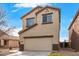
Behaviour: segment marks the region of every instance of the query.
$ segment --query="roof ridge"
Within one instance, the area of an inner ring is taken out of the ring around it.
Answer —
[[[50,6],[46,5],[48,6],[42,7],[44,8],[35,13],[37,14],[41,11],[45,9],[46,8],[50,8],[59,10],[61,9],[54,7]]]
[[[44,8],[41,6],[37,6],[34,8],[23,16],[20,18],[22,18],[29,14],[33,11],[38,8]]]

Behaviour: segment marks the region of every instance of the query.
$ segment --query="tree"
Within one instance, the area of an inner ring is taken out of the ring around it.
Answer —
[[[7,11],[3,8],[0,7],[0,30],[4,31],[5,33],[9,32],[15,28],[15,26],[10,26],[8,23],[7,15],[8,15]],[[5,35],[3,34],[1,35],[0,36]]]

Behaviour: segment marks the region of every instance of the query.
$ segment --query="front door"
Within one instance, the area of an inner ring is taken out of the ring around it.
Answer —
[[[7,45],[8,41],[6,40],[4,40],[4,46],[7,47]]]

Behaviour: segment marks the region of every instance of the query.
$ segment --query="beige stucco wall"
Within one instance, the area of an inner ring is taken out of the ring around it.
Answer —
[[[8,43],[8,47],[18,48],[19,46],[19,41],[17,40],[9,40]]]
[[[11,47],[16,48],[20,47],[19,46],[19,41],[17,40],[7,40],[6,45],[4,45],[4,39],[1,39],[1,46]]]
[[[55,36],[51,39],[53,40],[52,43],[55,44],[59,44],[59,24],[60,26],[59,21],[59,10],[51,9],[47,9],[50,11],[46,12],[46,9],[44,10],[36,16],[35,13],[36,11],[37,13],[37,10],[27,16],[23,18],[23,22],[24,20],[23,24],[25,24],[25,25],[22,26],[24,27],[23,30],[26,28],[26,23],[25,23],[26,21],[25,20],[26,18],[35,17],[37,20],[37,26],[34,27],[29,30],[26,31],[20,34],[20,38],[21,40],[20,41],[24,41],[24,38],[22,37],[31,36],[42,36],[47,35],[51,35]],[[49,24],[42,24],[42,14],[49,13],[53,12],[51,13],[53,13],[53,20],[52,18],[53,23]],[[23,43],[25,42],[21,42]]]
[[[37,19],[37,24],[39,24],[42,28],[40,29],[42,31],[41,33],[43,32],[44,36],[46,33],[47,35],[53,35],[54,37],[53,37],[53,44],[58,44],[59,41],[58,40],[59,40],[59,11],[54,9],[49,9],[49,8],[44,10],[45,10],[38,14],[37,17],[38,19]],[[52,24],[45,24],[45,25],[41,25],[42,22],[42,14],[46,14],[46,13],[53,13],[53,18],[52,18],[53,23]],[[42,30],[43,28],[44,30]],[[47,11],[48,11],[48,12]],[[46,29],[47,29],[47,30]],[[46,30],[46,31],[45,30]],[[40,32],[39,33],[40,33]]]

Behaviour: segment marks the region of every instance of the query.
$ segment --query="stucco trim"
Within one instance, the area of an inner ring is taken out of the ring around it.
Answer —
[[[50,13],[42,14],[42,16],[45,15],[54,14],[52,13],[48,12]]]
[[[52,24],[54,22],[42,22],[42,24]]]
[[[29,38],[43,38],[48,37],[46,38],[53,37],[53,35],[44,35],[42,36],[30,36],[24,37],[24,39]]]
[[[20,34],[36,26],[37,24],[38,23],[34,24],[34,25],[29,27],[26,29],[19,32],[18,33]]]
[[[25,20],[34,19],[35,19],[35,17],[30,17],[32,18],[28,18]]]

